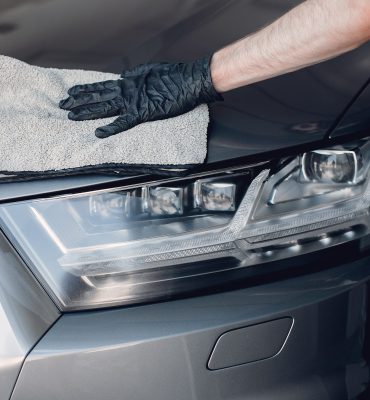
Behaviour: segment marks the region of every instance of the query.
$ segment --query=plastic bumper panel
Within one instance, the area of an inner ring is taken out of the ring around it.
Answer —
[[[12,400],[102,400],[192,400],[246,399],[261,400],[329,400],[354,399],[366,390],[369,380],[368,354],[369,334],[367,316],[370,269],[370,257],[349,264],[308,275],[246,289],[201,297],[121,309],[63,315],[27,358],[14,391]],[[263,360],[213,371],[207,368],[207,363],[217,340],[223,334],[231,330],[285,317],[294,318],[293,326],[283,348],[274,356]]]

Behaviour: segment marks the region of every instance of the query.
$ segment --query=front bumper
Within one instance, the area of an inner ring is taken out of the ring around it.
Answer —
[[[368,319],[370,268],[370,256],[354,262],[306,275],[248,288],[205,296],[118,309],[64,314],[40,341],[26,359],[13,392],[12,400],[124,400],[171,400],[266,399],[281,400],[334,400],[364,398],[369,381],[370,332]],[[285,317],[293,318],[294,323],[287,340],[281,350],[273,357],[232,367],[212,370],[207,367],[210,355],[218,338],[227,331]]]

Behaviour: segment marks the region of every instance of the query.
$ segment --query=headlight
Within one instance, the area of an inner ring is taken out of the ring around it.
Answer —
[[[207,176],[166,180],[141,186],[124,187],[81,194],[6,204],[0,207],[0,222],[2,228],[38,279],[63,310],[91,308],[151,300],[165,297],[201,286],[206,287],[222,280],[236,277],[238,270],[268,262],[314,251],[361,237],[367,233],[370,201],[370,146],[366,139],[329,149],[312,151],[283,162],[274,170],[264,169],[260,166],[213,173]]]

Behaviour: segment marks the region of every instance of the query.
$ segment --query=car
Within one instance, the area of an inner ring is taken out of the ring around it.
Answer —
[[[85,174],[0,184],[0,400],[239,400],[369,400],[370,317],[370,213],[370,45],[366,44],[348,54],[302,70],[225,93],[223,102],[211,105],[207,160],[184,175],[164,176],[153,174]],[[255,31],[286,12],[300,1],[252,0],[3,0],[0,4],[0,53],[38,66],[119,72],[145,62],[191,60],[211,53],[221,47]]]

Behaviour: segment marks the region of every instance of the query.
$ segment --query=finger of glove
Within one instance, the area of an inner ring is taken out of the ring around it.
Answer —
[[[143,73],[154,67],[155,67],[156,63],[148,63],[146,64],[140,64],[131,69],[126,70],[122,72],[121,76],[122,78],[126,78],[142,74]]]
[[[76,95],[80,93],[94,92],[99,91],[106,89],[112,89],[116,87],[117,85],[117,80],[107,80],[109,81],[98,82],[90,84],[86,84],[78,85],[72,87],[68,90],[68,94],[71,95]]]
[[[139,75],[147,72],[152,69],[162,68],[164,69],[170,65],[169,63],[148,63],[144,64],[140,64],[133,68],[122,72],[121,77],[123,78],[127,78]]]
[[[126,115],[121,116],[111,123],[105,126],[100,127],[96,129],[95,134],[98,138],[106,138],[117,134],[125,131],[132,128],[137,125],[140,121],[135,117],[129,114],[124,114]]]
[[[84,105],[92,104],[97,103],[108,101],[116,98],[120,91],[112,89],[104,89],[104,90],[88,93],[82,93],[70,96],[66,99],[62,100],[59,104],[60,108],[68,110]]]
[[[76,121],[91,120],[95,119],[111,117],[119,114],[120,110],[121,110],[119,102],[112,100],[111,101],[103,102],[89,105],[85,105],[78,107],[74,108],[73,110],[68,113],[68,119]]]

